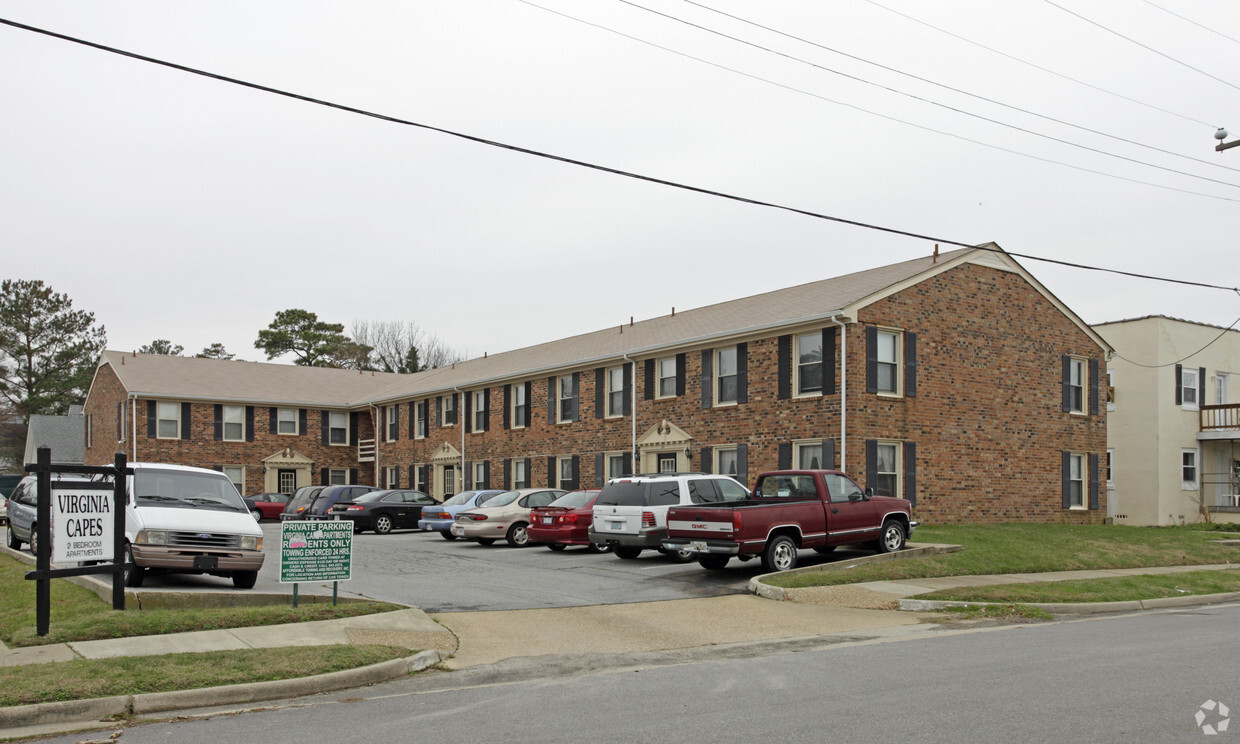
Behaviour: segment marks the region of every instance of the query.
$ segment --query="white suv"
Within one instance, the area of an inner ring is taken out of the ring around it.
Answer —
[[[645,549],[654,548],[684,562],[696,558],[691,552],[667,553],[660,545],[667,534],[667,513],[671,506],[746,500],[750,492],[740,483],[728,476],[697,473],[670,473],[638,475],[612,479],[602,490],[595,502],[589,533],[591,544],[608,544],[620,559],[634,559]]]

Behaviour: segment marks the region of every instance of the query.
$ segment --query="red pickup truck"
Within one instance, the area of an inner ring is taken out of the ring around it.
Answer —
[[[661,544],[665,550],[694,552],[704,569],[722,570],[734,555],[743,561],[760,556],[767,571],[786,571],[796,566],[798,548],[812,549],[820,553],[830,553],[837,545],[870,542],[882,553],[900,550],[917,525],[912,519],[908,500],[872,495],[872,489],[863,490],[850,478],[840,471],[818,470],[769,471],[758,476],[751,499],[740,501],[674,506],[668,512],[668,534]]]

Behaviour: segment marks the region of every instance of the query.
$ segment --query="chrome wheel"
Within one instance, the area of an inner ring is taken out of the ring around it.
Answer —
[[[786,535],[778,535],[769,542],[766,549],[763,553],[763,566],[769,572],[779,572],[789,570],[796,566],[797,556],[797,548],[792,539]]]
[[[878,546],[879,552],[889,553],[899,551],[904,547],[905,541],[905,534],[903,526],[899,522],[893,521],[886,521],[883,526],[881,536],[878,542]]]
[[[525,547],[529,542],[529,538],[525,523],[516,523],[508,531],[506,538],[509,545],[515,547]]]
[[[378,534],[386,534],[390,533],[393,527],[393,523],[390,515],[385,514],[376,515],[374,522],[374,531]]]

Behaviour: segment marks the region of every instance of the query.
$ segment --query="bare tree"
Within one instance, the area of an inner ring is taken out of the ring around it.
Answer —
[[[376,370],[390,372],[411,373],[447,365],[462,360],[462,355],[412,321],[367,321],[354,319],[351,328],[351,336],[360,345],[371,347],[370,364]]]

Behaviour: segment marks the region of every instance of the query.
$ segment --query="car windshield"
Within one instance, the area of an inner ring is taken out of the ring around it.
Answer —
[[[245,512],[249,511],[233,484],[225,476],[185,471],[141,469],[134,475],[134,496],[140,502],[157,503],[162,506],[210,508]]]
[[[564,495],[549,504],[550,507],[573,508],[584,507],[597,492],[595,491],[575,491]]]
[[[480,506],[483,502],[487,506],[504,506],[512,503],[521,495],[516,491],[508,491],[496,494],[480,501]]]
[[[478,492],[476,491],[464,491],[457,494],[443,503],[442,506],[460,506],[471,500]]]

